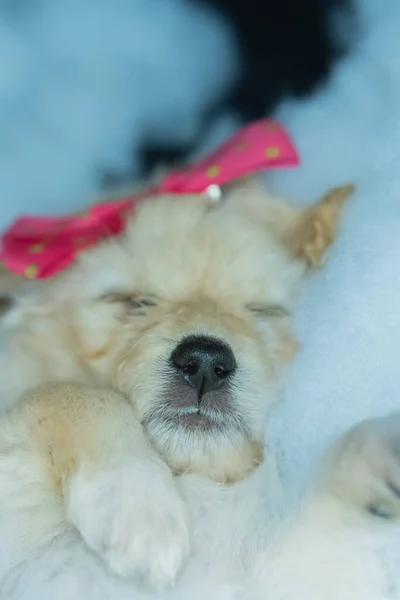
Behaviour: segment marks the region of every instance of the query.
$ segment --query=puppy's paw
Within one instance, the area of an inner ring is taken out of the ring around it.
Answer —
[[[378,517],[386,519],[400,518],[400,414],[395,414],[384,418],[368,420],[361,423],[348,432],[332,447],[325,460],[323,474],[323,483],[337,497]]]
[[[159,466],[147,462],[135,461],[128,464],[111,469],[95,476],[79,471],[69,479],[65,492],[68,519],[78,529],[86,543],[105,560],[108,566],[115,574],[125,577],[134,577],[157,589],[162,589],[173,585],[182,564],[189,551],[189,538],[185,508],[176,488],[171,474]]]

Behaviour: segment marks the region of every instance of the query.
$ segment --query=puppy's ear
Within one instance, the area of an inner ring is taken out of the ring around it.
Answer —
[[[355,188],[353,184],[332,189],[327,193],[314,205],[299,214],[285,229],[282,236],[284,243],[295,258],[302,260],[311,268],[316,268],[321,265],[325,252],[335,239],[342,210],[347,199],[351,196]]]
[[[321,264],[324,254],[335,238],[342,210],[347,199],[351,196],[355,189],[355,185],[347,185],[335,188],[326,193],[317,203],[305,209],[290,205],[284,198],[269,194],[261,180],[253,177],[236,180],[226,188],[220,209],[240,214],[263,228],[282,242],[294,258],[300,259],[310,267],[315,268]]]

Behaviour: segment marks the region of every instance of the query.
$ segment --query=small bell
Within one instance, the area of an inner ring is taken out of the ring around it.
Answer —
[[[216,184],[212,184],[206,188],[205,192],[213,201],[217,202],[221,200],[222,195],[222,191],[220,186]]]

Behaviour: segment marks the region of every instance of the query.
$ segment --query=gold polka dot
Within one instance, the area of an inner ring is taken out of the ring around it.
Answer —
[[[44,250],[44,246],[42,243],[38,243],[38,244],[31,245],[28,250],[28,252],[33,254],[36,253],[40,253]]]
[[[275,158],[279,156],[279,148],[275,147],[270,147],[266,149],[266,156],[270,158]]]
[[[35,278],[38,270],[38,266],[33,264],[32,264],[27,267],[26,268],[24,272],[25,276],[29,278]]]
[[[246,149],[247,147],[247,146],[246,142],[242,141],[237,143],[236,148],[238,151],[242,151]]]
[[[213,178],[217,177],[220,173],[221,172],[221,168],[217,165],[215,165],[210,167],[209,167],[206,172],[207,177],[209,178]]]

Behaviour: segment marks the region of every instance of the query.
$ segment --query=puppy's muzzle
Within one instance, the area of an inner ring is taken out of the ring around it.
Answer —
[[[202,336],[191,336],[182,340],[172,353],[171,358],[171,363],[180,376],[188,385],[196,390],[199,404],[203,396],[209,392],[219,390],[225,386],[236,370],[236,361],[233,353],[230,347],[224,342],[217,338]]]

